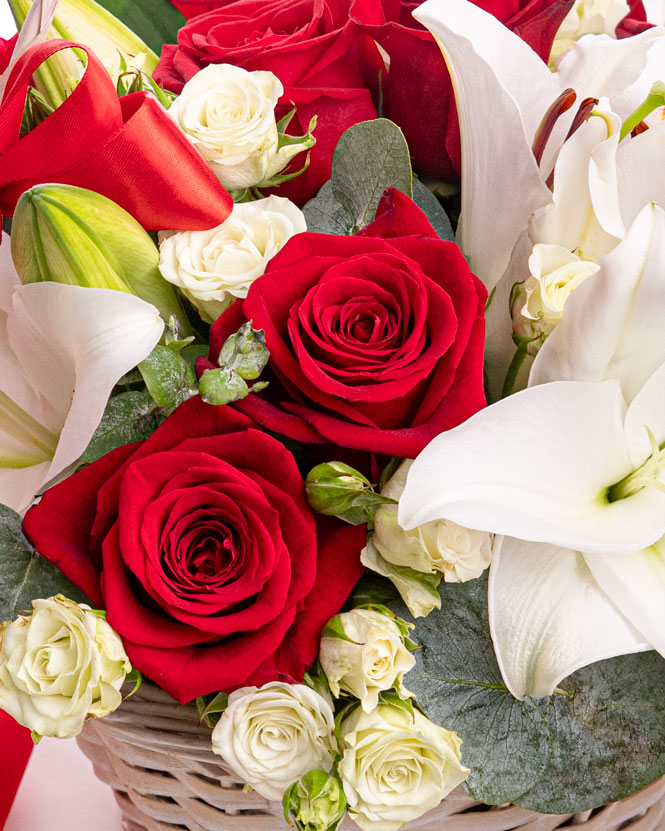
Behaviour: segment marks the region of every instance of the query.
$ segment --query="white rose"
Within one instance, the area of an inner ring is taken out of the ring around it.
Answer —
[[[575,0],[574,4],[562,22],[555,37],[550,55],[550,64],[554,66],[561,55],[568,50],[574,47],[576,42],[583,36],[587,34],[606,34],[614,37],[616,27],[621,20],[629,11],[629,6],[626,0]]]
[[[244,189],[261,185],[279,172],[296,155],[304,149],[300,144],[289,144],[280,148],[274,109],[284,90],[278,78],[270,71],[250,71],[228,64],[208,65],[197,73],[184,85],[180,95],[168,110],[168,114],[183,131],[205,159],[221,183],[228,189]]]
[[[432,581],[423,580],[415,574],[411,580],[403,568],[427,575],[442,575],[446,582],[463,582],[479,577],[491,562],[491,535],[487,532],[467,529],[449,520],[435,520],[405,532],[397,521],[398,505],[379,505],[375,515],[374,532],[368,544],[361,554],[363,565],[392,579],[415,616],[425,616],[432,608],[441,606],[437,592],[432,589]],[[405,460],[382,490],[382,495],[399,501],[405,486],[407,475],[413,460]]]
[[[40,736],[70,737],[80,733],[86,718],[106,716],[118,707],[122,700],[120,689],[131,666],[119,637],[103,618],[88,607],[57,596],[53,598],[33,600],[33,613],[4,624],[0,630],[0,706],[16,720]]]
[[[535,355],[545,339],[553,330],[562,318],[566,301],[573,291],[587,279],[598,271],[600,267],[597,263],[581,259],[578,255],[559,245],[551,244],[535,244],[528,261],[530,277],[516,289],[517,294],[513,297],[512,306],[513,331],[518,337],[533,341],[527,347],[527,353]]]
[[[393,831],[437,806],[441,800],[465,779],[469,772],[460,762],[461,743],[456,733],[443,729],[414,709],[413,716],[403,707],[381,704],[369,714],[358,707],[342,723],[344,750],[338,770],[348,802],[350,816],[364,831]]]
[[[367,609],[356,609],[336,616],[330,621],[321,639],[319,657],[334,696],[338,697],[342,688],[359,699],[364,710],[368,712],[377,706],[380,692],[394,688],[403,697],[410,695],[402,683],[403,675],[415,666],[415,658],[404,644],[404,637],[395,620],[379,612]]]
[[[281,800],[286,789],[295,781],[311,770],[318,769],[330,772],[335,757],[334,716],[330,702],[306,685],[271,682],[260,688],[252,687],[241,688],[230,695],[228,705],[212,734],[212,751],[221,756],[232,770],[261,795],[270,800]]]
[[[217,227],[204,231],[181,231],[162,240],[160,247],[160,271],[164,278],[178,287],[196,307],[207,322],[212,322],[237,298],[246,298],[250,285],[263,274],[269,261],[291,237],[306,230],[305,217],[301,210],[286,198],[272,195],[264,199],[235,205],[230,216]]]

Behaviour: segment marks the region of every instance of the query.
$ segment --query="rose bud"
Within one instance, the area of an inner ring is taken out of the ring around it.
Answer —
[[[172,286],[163,279],[159,271],[159,253],[155,244],[137,221],[122,208],[108,198],[90,190],[63,184],[45,184],[32,187],[21,196],[16,206],[12,225],[11,244],[12,257],[22,284],[46,281],[97,288],[113,289],[132,293],[155,306],[166,322],[175,315],[185,336],[189,333],[186,316]]]
[[[346,801],[340,779],[322,770],[313,770],[304,775],[285,792],[283,802],[285,819],[299,831],[336,831],[345,815]]]
[[[120,689],[132,668],[119,637],[100,613],[83,604],[77,604],[59,595],[51,598],[32,600],[33,612],[0,626],[0,707],[21,724],[30,729],[37,740],[40,736],[71,737],[80,733],[86,719],[108,715],[120,705],[122,700]]]
[[[305,484],[308,502],[313,509],[322,514],[333,516],[342,514],[353,506],[355,500],[358,495],[371,488],[370,482],[363,474],[346,464],[336,461],[317,465],[307,475]]]
[[[363,709],[368,713],[377,706],[381,692],[394,688],[402,699],[412,695],[403,687],[403,677],[416,663],[411,651],[416,646],[408,638],[408,624],[385,609],[386,613],[368,608],[359,608],[337,615],[330,620],[322,634],[319,657],[334,696],[339,697],[341,690],[345,690],[360,700]]]
[[[465,528],[449,520],[436,520],[406,531],[397,523],[398,502],[404,489],[412,460],[405,460],[380,492],[382,496],[392,498],[393,504],[380,505],[375,513],[373,534],[361,554],[361,561],[368,568],[391,580],[414,617],[424,617],[434,608],[440,608],[440,598],[437,588],[442,577],[447,582],[464,582],[479,577],[492,561],[492,536],[486,532]]]
[[[92,0],[60,0],[48,36],[77,42],[89,47],[102,62],[114,80],[124,65],[150,74],[157,67],[158,57],[147,45],[124,24],[102,6]],[[63,102],[83,75],[85,64],[73,50],[67,48],[53,56],[35,72],[36,83],[51,105],[56,107]],[[7,0],[18,27],[23,25],[33,0]]]

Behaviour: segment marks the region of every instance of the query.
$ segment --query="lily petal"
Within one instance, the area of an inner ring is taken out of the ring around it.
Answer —
[[[89,442],[102,416],[109,394],[119,378],[147,356],[158,341],[163,331],[163,323],[156,309],[133,295],[114,291],[51,283],[40,283],[19,287],[14,291],[12,312],[8,322],[9,341],[33,387],[47,400],[60,419],[61,435],[47,476],[52,478],[76,461]]]
[[[20,284],[20,281],[12,260],[9,235],[2,231],[0,250],[0,311],[8,312],[11,305],[11,297],[16,286]]]
[[[556,382],[529,388],[482,410],[458,427],[435,438],[416,459],[409,472],[399,506],[398,520],[406,530],[436,519],[447,518],[463,526],[584,551],[618,553],[637,550],[653,543],[665,533],[665,494],[649,488],[609,504],[606,490],[633,470],[623,425],[625,406],[617,380],[596,383]]]
[[[544,112],[559,94],[559,86],[554,76],[527,45],[492,16],[466,0],[428,0],[414,11],[414,16],[434,34],[442,49],[453,82],[460,124],[462,160],[474,160],[462,166],[462,209],[458,232],[458,243],[470,260],[473,269],[489,289],[493,288],[507,267],[512,249],[533,211],[551,201],[551,193],[544,183],[531,148],[533,137]],[[509,193],[519,193],[520,199],[506,198]],[[495,155],[500,147],[500,163]]]
[[[607,596],[620,608],[645,640],[649,641],[661,654],[665,655],[665,540],[661,539],[653,545],[639,552],[620,556],[584,555],[593,576]]]
[[[653,176],[653,171],[661,167],[665,156],[665,123],[660,122],[653,125],[646,131],[622,143],[620,151],[617,155],[617,179],[621,194],[621,211],[625,223],[628,227],[648,202],[652,201],[665,206],[665,177]]]
[[[626,401],[630,402],[658,367],[665,362],[665,340],[662,335],[665,325],[665,211],[652,203],[643,208],[620,244],[600,261],[601,269],[571,294],[567,301],[562,321],[548,338],[535,359],[529,378],[530,387],[554,380],[572,380],[586,381],[619,378]]]
[[[7,68],[0,78],[0,98],[1,98],[14,65],[20,57],[29,47],[46,39],[54,17],[59,0],[34,0],[22,25]]]
[[[512,694],[519,699],[529,696],[537,698],[550,695],[561,680],[580,668],[596,661],[652,648],[649,642],[627,620],[597,584],[582,555],[575,551],[541,543],[534,543],[506,537],[495,542],[489,582],[489,613],[490,627],[498,662],[506,685]],[[624,558],[605,557],[610,564]]]

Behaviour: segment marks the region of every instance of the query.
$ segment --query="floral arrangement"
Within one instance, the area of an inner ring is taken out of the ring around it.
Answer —
[[[347,814],[365,831],[393,831],[434,808],[460,783],[475,800],[557,814],[584,811],[631,794],[665,774],[665,337],[665,33],[662,9],[622,0],[425,0],[136,0],[8,0],[21,32],[0,45],[0,210],[5,218],[0,261],[0,708],[39,738],[76,736],[88,719],[110,715],[143,682],[157,684],[181,704],[195,700],[215,754],[249,787],[284,806],[285,819],[303,831],[335,831]]]

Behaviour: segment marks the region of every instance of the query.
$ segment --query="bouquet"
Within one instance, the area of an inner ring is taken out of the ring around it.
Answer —
[[[180,704],[194,701],[220,761],[260,796],[283,803],[285,819],[303,831],[335,831],[347,815],[364,831],[393,831],[433,809],[460,784],[477,801],[569,816],[627,797],[665,775],[665,178],[665,19],[640,3],[546,0],[515,3],[460,0],[140,0],[8,0],[21,32],[1,45],[0,210],[5,218],[0,259],[0,708],[39,738],[77,736],[89,719],[110,716],[141,683],[158,685]]]

